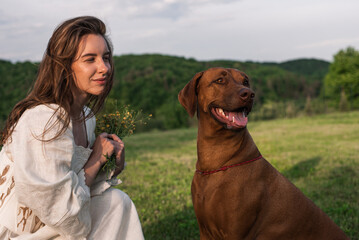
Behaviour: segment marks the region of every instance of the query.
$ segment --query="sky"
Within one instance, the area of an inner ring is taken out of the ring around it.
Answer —
[[[22,61],[40,61],[53,31],[59,24],[70,18],[85,15],[92,15],[98,17],[104,21],[108,28],[109,36],[114,46],[114,55],[155,53],[190,58],[203,61],[210,60],[236,60],[240,61],[279,62],[301,58],[313,58],[331,61],[337,52],[350,46],[359,49],[359,0],[353,0],[30,0],[1,0],[0,9],[0,59],[9,60],[13,62]]]

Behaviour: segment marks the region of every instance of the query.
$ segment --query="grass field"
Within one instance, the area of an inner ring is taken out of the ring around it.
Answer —
[[[347,234],[352,239],[359,239],[359,112],[339,113],[309,117],[268,121],[250,122],[248,128],[253,138],[264,157],[299,188],[334,220]],[[133,200],[139,213],[146,239],[199,239],[199,233],[196,220],[191,201],[190,187],[193,174],[195,170],[197,129],[182,129],[165,132],[156,132],[136,134],[125,140],[126,148],[127,168],[119,177],[124,181],[118,187],[127,193]]]

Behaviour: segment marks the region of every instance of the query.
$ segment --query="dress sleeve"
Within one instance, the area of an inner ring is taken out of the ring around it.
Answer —
[[[100,171],[91,187],[91,197],[95,196],[100,195],[109,188],[113,186],[115,186],[121,184],[122,182],[121,180],[114,176],[114,169],[109,175],[106,173],[102,171]]]
[[[20,119],[12,135],[12,150],[15,167],[15,192],[19,202],[27,206],[40,218],[42,222],[53,228],[68,239],[83,239],[90,232],[91,226],[91,218],[89,209],[90,201],[90,191],[85,182],[85,177],[83,168],[77,173],[71,169],[71,162],[74,157],[75,146],[71,126],[59,137],[51,141],[41,141],[43,132],[45,128],[52,125],[59,117],[53,110],[43,105],[26,111]],[[55,136],[61,125],[61,123],[46,133],[44,139],[50,139]]]
[[[95,196],[100,195],[109,188],[113,186],[115,186],[121,183],[122,181],[115,176],[114,175],[114,169],[111,173],[107,174],[104,172],[100,170],[100,171],[95,179],[94,183],[92,185],[90,190],[91,194],[91,197]],[[95,133],[96,122],[96,118],[92,117],[86,121],[86,126],[87,132],[89,139],[91,148],[96,138]]]

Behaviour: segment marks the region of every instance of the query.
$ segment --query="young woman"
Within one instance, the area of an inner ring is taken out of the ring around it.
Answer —
[[[112,86],[113,76],[112,47],[106,35],[106,28],[103,22],[95,17],[86,16],[67,20],[55,30],[49,42],[39,69],[37,78],[30,94],[16,105],[9,116],[1,136],[2,150],[0,154],[0,239],[102,239],[106,240],[117,239],[143,239],[142,230],[135,206],[129,197],[121,191],[110,187],[120,182],[116,177],[123,169],[125,155],[123,142],[114,134],[102,133],[96,138],[94,134],[95,124],[94,114],[100,110]],[[117,169],[108,175],[99,171],[106,161],[106,155],[116,154]]]

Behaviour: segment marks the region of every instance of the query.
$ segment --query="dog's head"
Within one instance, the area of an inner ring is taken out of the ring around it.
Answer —
[[[234,130],[246,127],[248,120],[247,116],[251,111],[255,94],[251,89],[248,76],[244,73],[236,69],[216,68],[211,68],[205,71],[197,73],[192,79],[179,93],[178,97],[179,101],[191,117],[193,117],[198,107],[198,111],[210,114],[217,122],[225,127],[225,128]]]

